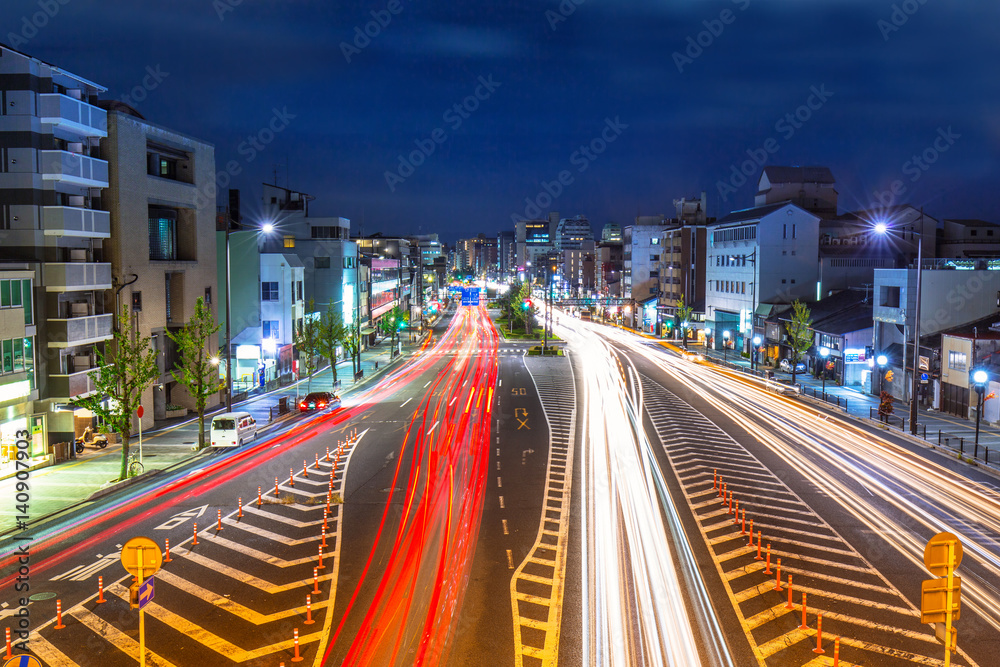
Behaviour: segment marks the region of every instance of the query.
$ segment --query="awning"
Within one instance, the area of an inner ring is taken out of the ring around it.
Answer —
[[[375,329],[371,327],[362,327],[360,331],[361,336],[362,335],[372,335],[370,334],[376,333],[376,329]]]

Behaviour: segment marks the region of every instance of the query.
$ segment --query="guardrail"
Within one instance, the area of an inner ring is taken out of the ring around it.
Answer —
[[[846,411],[848,410],[848,400],[838,395],[830,394],[821,391],[817,391],[815,388],[803,386],[801,390],[803,394],[828,403],[834,404],[838,407]]]

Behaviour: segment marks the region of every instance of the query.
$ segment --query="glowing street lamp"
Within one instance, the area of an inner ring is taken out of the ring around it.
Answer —
[[[822,386],[822,390],[824,401],[826,398],[825,389],[826,367],[827,358],[830,352],[829,348],[822,346],[819,351],[821,359]]]
[[[762,342],[761,337],[755,335],[752,339],[753,350],[751,357],[751,366],[752,370],[756,370],[756,365],[759,364],[758,355],[759,349]]]
[[[984,370],[978,370],[974,372],[972,377],[978,397],[976,419],[976,424],[974,452],[974,459],[978,458],[978,450],[981,414],[983,409],[985,386],[989,375]]]
[[[878,384],[879,394],[880,395],[883,387],[883,383],[884,369],[888,362],[887,355],[881,354],[876,357],[876,363],[878,367],[878,376],[879,380]]]
[[[728,351],[730,335],[731,335],[729,330],[723,330],[724,348],[724,361],[728,361]]]

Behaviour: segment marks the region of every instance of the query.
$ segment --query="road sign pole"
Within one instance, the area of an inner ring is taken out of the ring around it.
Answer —
[[[144,610],[140,608],[139,613],[139,650],[140,654],[139,663],[140,667],[145,667],[146,664],[145,655],[144,626]]]
[[[944,667],[950,667],[951,657],[952,626],[953,612],[953,594],[955,559],[955,542],[949,541],[947,546],[948,552],[948,558],[946,604],[946,622],[944,642],[945,646],[945,652]]]
[[[141,423],[144,412],[143,406],[141,405],[137,408],[138,426],[138,437],[139,455],[139,459],[140,465],[142,462],[142,423]]]

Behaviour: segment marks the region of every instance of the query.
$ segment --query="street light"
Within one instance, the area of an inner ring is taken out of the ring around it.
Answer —
[[[824,401],[826,398],[825,389],[826,367],[827,359],[830,352],[829,348],[822,346],[819,351],[821,359],[822,388],[823,397]]]
[[[683,346],[686,351],[687,349],[687,331],[689,324],[686,320],[681,322],[681,333],[683,341]]]
[[[984,370],[978,370],[973,373],[973,380],[978,397],[977,405],[975,438],[974,451],[974,459],[978,459],[978,450],[980,426],[981,414],[983,408],[984,400],[985,385],[989,375]]]
[[[918,238],[916,266],[916,288],[913,327],[913,347],[912,370],[910,394],[910,434],[917,435],[917,398],[919,363],[920,314],[921,302],[922,266],[923,209],[921,207],[920,218],[921,233],[910,230],[911,237],[915,234]],[[891,230],[886,222],[876,222],[872,228],[879,235],[888,235]],[[905,378],[905,358],[902,364]]]
[[[226,348],[225,352],[226,370],[226,412],[232,412],[232,367],[231,350],[232,346],[231,325],[231,271],[230,248],[230,236],[233,225],[246,229],[242,223],[230,217],[227,221],[225,231],[226,269]],[[263,224],[258,228],[261,233],[268,234],[274,232],[274,225],[269,222]]]
[[[724,346],[724,361],[728,361],[728,350],[730,334],[730,330],[723,330]]]
[[[704,344],[706,352],[709,348],[709,338],[711,334],[711,328],[705,327],[702,331],[704,340]]]
[[[881,395],[883,384],[884,369],[888,362],[887,355],[881,354],[876,357],[876,363],[879,369],[878,372],[878,391],[879,395]]]
[[[751,364],[752,370],[756,370],[756,365],[760,364],[759,363],[758,356],[760,346],[762,342],[761,337],[755,335],[752,339],[753,349],[751,359]]]

